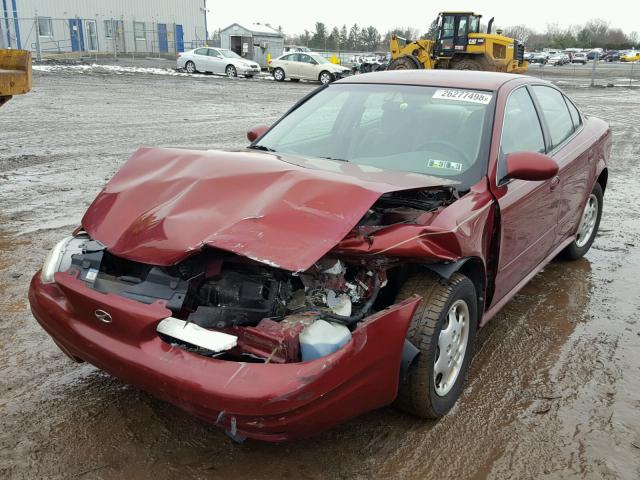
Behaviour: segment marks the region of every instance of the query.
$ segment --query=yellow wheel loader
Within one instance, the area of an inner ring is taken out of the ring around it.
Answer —
[[[30,51],[7,49],[0,49],[0,107],[15,95],[24,94],[31,90],[32,82],[31,55]]]
[[[499,30],[495,35],[491,33],[493,18],[489,21],[486,34],[480,31],[480,23],[481,15],[470,12],[440,12],[438,18],[437,38],[433,40],[422,40],[412,41],[393,35],[390,42],[391,61],[388,70],[413,69],[447,69],[492,71],[516,73],[524,73],[529,65],[524,59],[524,44],[515,39],[503,36]]]

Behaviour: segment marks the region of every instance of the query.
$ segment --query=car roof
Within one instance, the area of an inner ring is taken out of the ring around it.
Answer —
[[[518,79],[523,79],[523,75],[495,72],[459,70],[393,70],[387,71],[368,73],[346,77],[334,83],[357,83],[380,84],[415,85],[458,88],[466,88],[495,91],[507,82]]]

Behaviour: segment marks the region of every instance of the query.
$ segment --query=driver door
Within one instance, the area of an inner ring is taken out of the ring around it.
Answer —
[[[308,55],[304,54],[299,54],[298,57],[299,58],[298,65],[300,78],[303,78],[309,80],[317,80],[319,75],[318,66],[317,62]]]
[[[209,65],[212,72],[218,74],[225,74],[226,62],[219,51],[210,47],[208,50]]]
[[[524,86],[513,90],[508,98],[504,114],[495,192],[500,211],[500,246],[493,304],[500,300],[529,275],[550,253],[555,244],[559,206],[559,176],[545,181],[529,181],[506,178],[506,156],[510,153],[518,151],[532,151],[545,154],[549,147],[543,133],[542,125],[528,88]]]

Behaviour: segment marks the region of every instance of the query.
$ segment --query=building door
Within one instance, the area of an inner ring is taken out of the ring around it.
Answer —
[[[69,19],[70,38],[71,42],[71,48],[73,52],[80,51],[84,51],[84,39],[82,21],[77,18],[75,19]]]
[[[176,50],[179,52],[184,52],[184,41],[183,26],[180,24],[176,24],[175,27],[175,34]]]
[[[168,52],[167,25],[158,23],[157,25],[158,29],[158,34],[159,50],[162,54]]]
[[[230,50],[241,56],[242,56],[242,37],[240,36],[230,36]]]
[[[87,50],[94,51],[98,50],[97,34],[96,21],[94,20],[85,20],[85,29],[87,33]]]

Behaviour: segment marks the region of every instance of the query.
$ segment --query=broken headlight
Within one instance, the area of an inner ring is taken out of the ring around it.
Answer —
[[[67,237],[58,242],[49,253],[45,260],[40,274],[42,283],[48,284],[54,282],[54,274],[57,272],[63,272],[68,270],[71,264],[71,257],[75,254],[82,253],[82,246],[89,238],[85,235],[79,235],[75,237]]]

